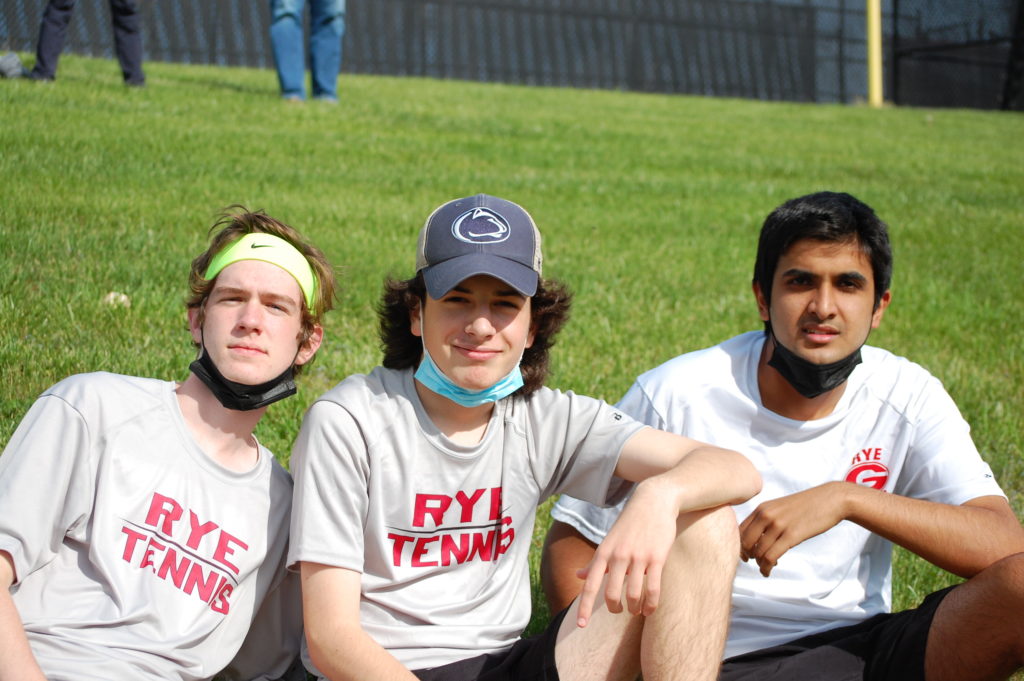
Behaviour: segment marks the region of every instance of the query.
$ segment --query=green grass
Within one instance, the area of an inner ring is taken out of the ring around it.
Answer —
[[[346,292],[328,324],[326,345],[300,385],[300,396],[271,408],[258,434],[285,462],[303,410],[314,397],[350,373],[367,371],[379,362],[372,309],[384,274],[411,274],[415,236],[430,210],[447,199],[483,191],[514,199],[531,210],[545,237],[545,273],[567,281],[577,294],[573,318],[555,350],[551,385],[616,400],[637,374],[681,352],[703,347],[759,325],[749,286],[756,236],[764,216],[782,200],[818,189],[846,190],[869,202],[890,225],[896,253],[893,305],[872,341],[919,362],[941,378],[973,426],[976,441],[1006,490],[1019,517],[1024,515],[1022,448],[1024,441],[1024,273],[1024,116],[1009,113],[810,105],[358,76],[342,77],[340,105],[290,105],[278,100],[273,71],[148,63],[145,90],[125,89],[113,62],[64,57],[56,84],[0,81],[0,404],[0,443],[4,443],[41,390],[70,373],[99,370],[182,379],[192,355],[181,305],[189,260],[205,246],[206,230],[219,210],[232,202],[266,210],[310,235],[339,267]],[[903,608],[952,578],[902,553],[896,562],[896,606]],[[111,308],[100,301],[109,290],[129,295],[131,308]]]

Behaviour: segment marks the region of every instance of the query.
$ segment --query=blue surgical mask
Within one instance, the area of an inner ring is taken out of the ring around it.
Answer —
[[[423,357],[415,374],[415,378],[426,387],[437,394],[447,398],[464,407],[475,407],[491,402],[495,402],[510,395],[524,385],[519,363],[503,378],[488,388],[477,391],[465,389],[455,383],[449,378],[437,367],[424,345],[424,352]]]

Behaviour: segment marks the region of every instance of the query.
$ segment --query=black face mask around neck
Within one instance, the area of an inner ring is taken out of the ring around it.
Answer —
[[[207,386],[222,405],[228,409],[243,411],[258,409],[296,393],[296,387],[293,378],[293,367],[289,366],[283,373],[271,380],[259,385],[248,385],[231,381],[225,378],[216,367],[203,346],[200,356],[190,364],[189,369]]]
[[[774,368],[803,396],[808,399],[816,397],[837,387],[846,381],[856,366],[862,362],[859,347],[851,354],[835,362],[827,364],[815,364],[800,357],[782,345],[772,333],[774,345],[773,353],[767,364]]]

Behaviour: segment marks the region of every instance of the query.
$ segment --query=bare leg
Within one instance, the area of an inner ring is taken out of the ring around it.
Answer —
[[[936,612],[929,634],[926,652],[925,669],[927,681],[1002,681],[1024,665],[1024,554],[1017,554],[997,562],[948,594]]]
[[[596,546],[582,535],[577,529],[568,524],[554,520],[546,536],[540,569],[541,582],[551,613],[560,612],[571,604],[574,599],[579,596],[583,583],[576,575],[578,570],[586,567],[594,557]]]
[[[735,516],[730,507],[681,515],[677,525],[679,532],[662,575],[662,600],[654,614],[645,619],[628,613],[612,614],[602,604],[585,629],[576,627],[577,600],[561,625],[556,651],[556,660],[560,677],[566,681],[631,681],[642,671],[645,681],[681,680],[692,681],[714,681],[717,677],[727,632],[731,586],[739,554],[738,532]]]

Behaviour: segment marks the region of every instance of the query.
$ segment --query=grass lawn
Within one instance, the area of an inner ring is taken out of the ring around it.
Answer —
[[[783,199],[821,189],[847,191],[868,202],[891,227],[896,259],[892,306],[871,341],[920,362],[942,380],[973,427],[976,442],[1006,490],[1019,517],[1024,517],[1024,307],[1020,299],[1024,286],[1024,117],[1017,113],[811,105],[359,76],[342,77],[340,105],[280,102],[273,71],[147,63],[148,85],[143,90],[125,89],[113,62],[67,56],[54,84],[0,81],[0,380],[0,443],[6,443],[24,412],[42,389],[70,373],[101,370],[181,380],[192,357],[182,304],[189,260],[205,246],[206,230],[222,207],[236,203],[265,210],[311,236],[339,268],[345,290],[341,304],[328,321],[326,346],[300,383],[300,395],[272,408],[257,433],[285,462],[303,411],[316,396],[350,373],[369,371],[379,361],[373,309],[384,274],[411,275],[416,234],[430,210],[444,200],[482,191],[517,200],[531,211],[545,236],[545,274],[567,281],[577,294],[573,318],[554,352],[553,386],[617,400],[637,374],[675,355],[760,326],[749,285],[758,230],[765,215]],[[905,607],[953,578],[901,552],[894,577],[896,607]],[[130,308],[102,303],[111,290],[128,295]],[[547,529],[547,514],[540,513],[537,531]],[[541,605],[534,623],[548,617]]]

